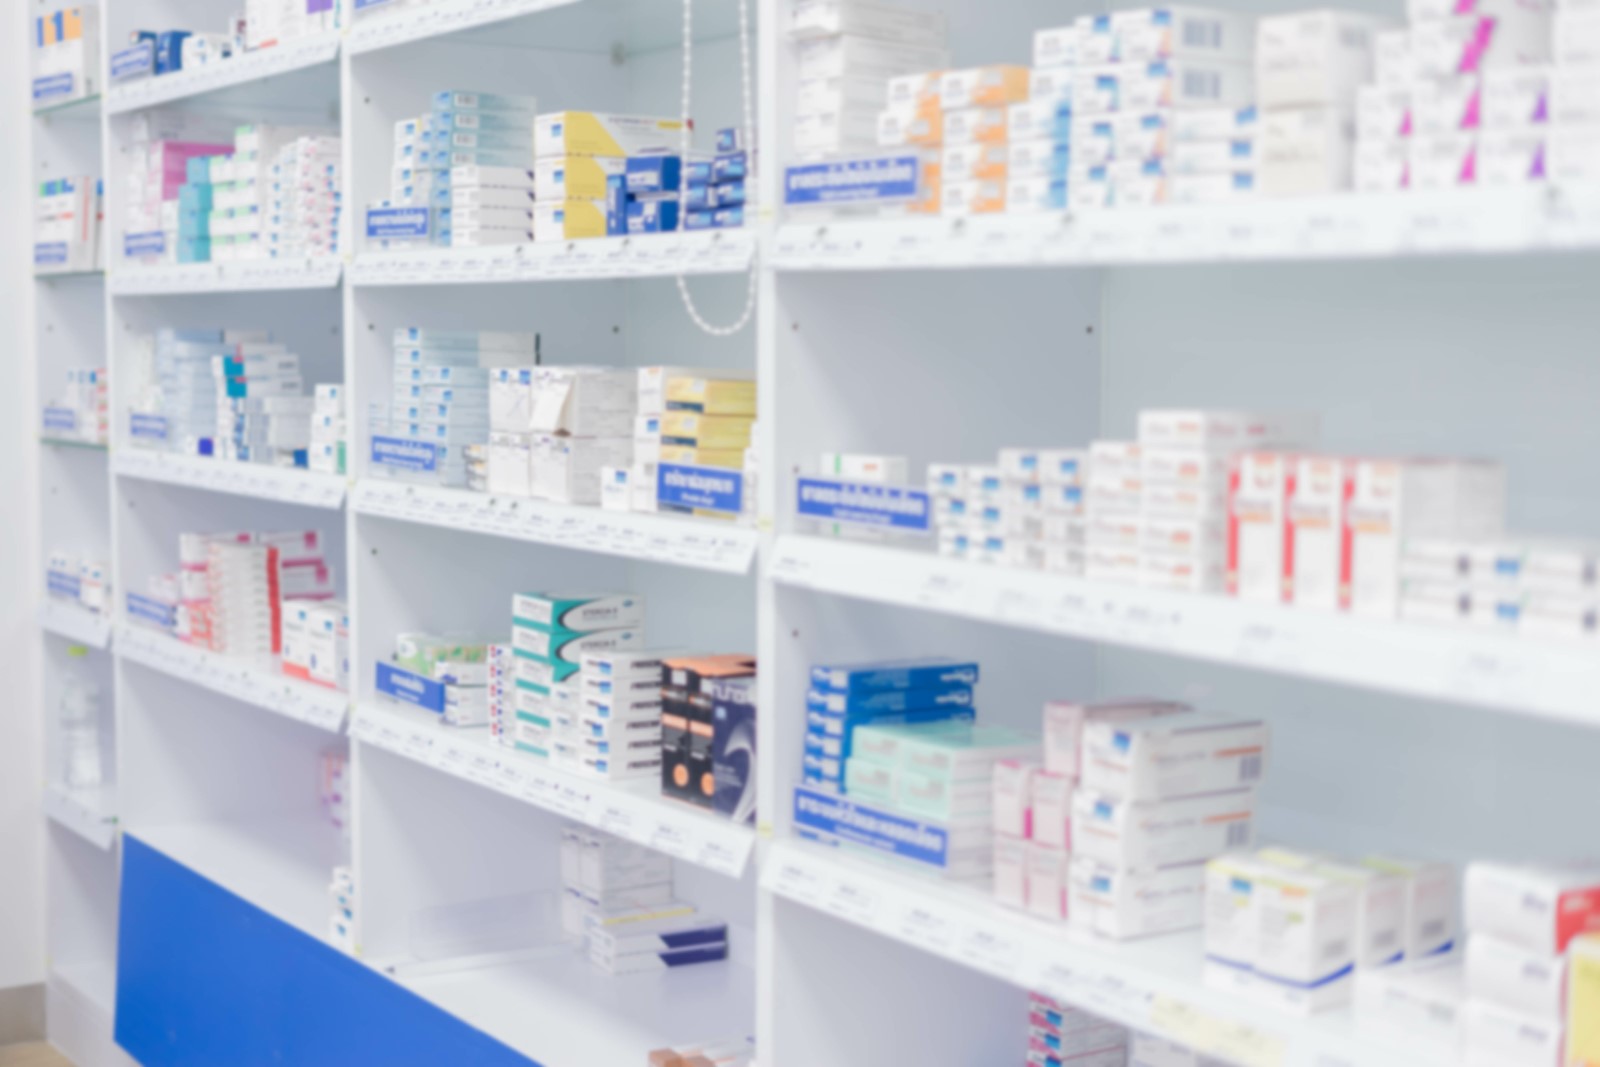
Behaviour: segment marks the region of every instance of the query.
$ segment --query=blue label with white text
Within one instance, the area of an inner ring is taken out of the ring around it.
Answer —
[[[166,252],[166,237],[164,231],[148,231],[141,233],[129,233],[124,235],[124,256],[130,258],[160,255]]]
[[[376,685],[377,691],[399,701],[439,713],[444,711],[446,700],[446,688],[444,683],[436,681],[387,663],[379,662],[377,666]]]
[[[743,494],[743,473],[730,469],[661,463],[658,468],[658,497],[660,505],[707,510],[729,513],[738,513],[742,510]]]
[[[43,411],[43,428],[47,433],[60,434],[75,434],[78,428],[77,413],[74,409],[57,407],[46,407]]]
[[[146,40],[117,51],[112,54],[110,62],[110,81],[117,82],[153,75],[155,67],[155,52],[153,42]]]
[[[402,207],[398,208],[375,208],[367,210],[366,233],[368,238],[388,238],[425,237],[429,235],[430,210],[426,207]]]
[[[176,617],[176,609],[174,605],[153,598],[130,592],[126,596],[126,609],[130,619],[141,620],[169,630],[175,626]]]
[[[797,512],[801,517],[927,534],[931,528],[931,498],[927,492],[897,487],[806,477],[800,477],[797,489]]]
[[[164,416],[136,413],[130,415],[129,428],[130,436],[134,439],[165,442],[169,439],[169,422]]]
[[[34,244],[34,256],[33,260],[35,266],[58,266],[66,264],[68,257],[68,245],[64,242],[42,242]]]
[[[32,92],[34,103],[41,103],[72,95],[75,87],[75,77],[70,71],[32,79]]]
[[[794,797],[794,820],[797,826],[829,837],[862,845],[902,858],[940,868],[949,866],[949,837],[942,828],[886,810],[858,803],[829,791],[796,786]]]
[[[879,203],[910,200],[918,193],[921,163],[916,155],[908,155],[799,165],[788,168],[785,175],[785,202],[789,205],[807,205],[841,203]]]
[[[430,443],[407,438],[380,436],[374,436],[371,440],[370,462],[389,467],[419,473],[431,473],[439,468],[440,446]]]

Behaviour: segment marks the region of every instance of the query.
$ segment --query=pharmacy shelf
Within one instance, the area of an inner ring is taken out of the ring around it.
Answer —
[[[99,92],[61,102],[44,104],[33,108],[31,113],[37,118],[67,118],[75,121],[98,122],[101,110],[102,98]]]
[[[113,459],[113,471],[127,477],[317,508],[335,510],[342,507],[348,483],[346,476],[297,469],[183,456],[141,448],[118,448]]]
[[[76,449],[104,454],[108,451],[108,445],[100,442],[93,442],[74,439],[48,436],[42,436],[38,439],[42,445],[54,448]]]
[[[232,292],[328,289],[339,284],[343,263],[331,257],[282,258],[267,258],[235,262],[179,264],[119,267],[110,271],[110,292],[115,296],[195,295]]]
[[[44,796],[44,808],[48,818],[102,850],[109,850],[115,842],[117,833],[116,792],[113,787],[79,790],[69,790],[57,784],[46,788]]]
[[[131,625],[118,626],[116,656],[330,733],[340,733],[350,704],[346,693],[288,677],[274,669],[191,646],[161,632]]]
[[[705,232],[603,238],[470,249],[433,249],[364,252],[354,258],[348,275],[355,286],[442,285],[675,276],[740,272],[751,265],[756,245],[755,236],[746,229]]]
[[[128,832],[145,844],[277,918],[318,939],[326,938],[331,910],[328,893],[334,867],[347,863],[341,831],[316,816],[262,818],[236,821],[169,824],[129,828]]]
[[[540,758],[511,750],[492,741],[486,728],[446,727],[434,713],[391,703],[361,703],[355,710],[350,732],[353,738],[475,784],[733,878],[741,877],[753,850],[755,830],[661,796],[657,779],[625,784],[604,782],[559,771]]]
[[[75,643],[102,650],[110,647],[112,632],[112,622],[108,616],[92,612],[77,605],[46,598],[39,606],[37,614],[38,624],[46,631]]]
[[[496,496],[465,490],[418,486],[379,479],[361,479],[352,487],[350,506],[356,513],[611,555],[735,574],[747,573],[755,554],[758,536],[754,529],[716,521],[615,511]]]
[[[1309,678],[1600,726],[1600,657],[1592,645],[1548,643],[1459,628],[1392,622],[1247,602],[1228,597],[1177,593],[943,558],[930,553],[825,538],[790,535],[778,539],[769,568],[770,578],[786,585],[1045,632]]]
[[[487,26],[509,19],[567,5],[577,0],[437,0],[424,6],[402,7],[391,13],[382,12],[356,17],[346,36],[344,46],[347,53],[358,54]]]
[[[582,952],[566,948],[532,961],[426,977],[395,977],[399,984],[512,1048],[543,1067],[568,1067],[644,1063],[648,1052],[658,1047],[688,1044],[740,1032],[754,1021],[754,972],[734,960],[698,964],[666,972],[610,976],[593,966]]]
[[[107,114],[116,115],[191,98],[334,62],[338,55],[341,39],[337,31],[272,46],[192,69],[147,78],[113,87],[106,96]]]
[[[57,281],[64,280],[68,281],[84,279],[102,279],[106,276],[104,269],[97,269],[61,270],[44,270],[34,269],[34,278],[39,281]]]
[[[1453,190],[1384,194],[1359,194],[1207,206],[1169,205],[1072,213],[1006,214],[955,219],[839,220],[788,223],[777,230],[769,260],[776,269],[794,271],[1009,267],[1096,266],[1136,263],[1183,263],[1370,258],[1463,254],[1499,254],[1600,248],[1600,188],[1552,187]]]
[[[763,886],[772,893],[1031,991],[1037,991],[1138,1030],[1156,1034],[1242,1067],[1445,1067],[1451,1061],[1385,1048],[1359,1032],[1348,1009],[1298,1019],[1202,984],[1203,937],[1197,932],[1114,943],[1002,907],[979,890],[945,883],[819,846],[785,840],[774,845],[763,867]]]

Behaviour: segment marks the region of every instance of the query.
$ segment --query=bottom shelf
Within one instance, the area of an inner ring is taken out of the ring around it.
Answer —
[[[1348,1007],[1303,1018],[1257,1005],[1202,983],[1202,934],[1195,931],[1123,942],[1107,941],[1006,908],[984,893],[818,845],[791,841],[775,844],[763,871],[764,885],[772,893],[1031,991],[1037,991],[1135,1029],[1156,1035],[1244,1067],[1447,1067],[1450,1059],[1397,1050],[1359,1030]]]
[[[307,816],[146,826],[128,831],[144,843],[273,916],[318,939],[326,940],[332,907],[327,892],[334,867],[346,862],[342,832],[319,818]]]
[[[653,1048],[733,1038],[754,1032],[755,973],[737,960],[692,965],[668,972],[610,976],[596,969],[579,950],[563,950],[545,958],[454,973],[395,978],[399,984],[545,1067],[590,1067],[597,1064],[643,1064]]]

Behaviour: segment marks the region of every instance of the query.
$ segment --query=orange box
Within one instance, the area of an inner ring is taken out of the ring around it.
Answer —
[[[943,153],[943,173],[950,181],[1005,181],[1008,177],[1009,146],[1005,143],[976,143],[946,147]]]
[[[1006,107],[981,107],[945,111],[944,132],[944,143],[949,146],[975,144],[1002,144],[1008,142],[1009,113]]]
[[[998,64],[946,72],[940,82],[940,97],[946,110],[961,108],[1002,106],[1029,100],[1031,73],[1027,67]]]

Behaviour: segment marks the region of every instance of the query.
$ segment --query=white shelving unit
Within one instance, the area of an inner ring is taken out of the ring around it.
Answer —
[[[1275,730],[1260,823],[1267,839],[1355,855],[1384,851],[1447,860],[1561,858],[1586,831],[1600,749],[1600,649],[1176,594],[942,559],[926,545],[823,536],[794,515],[795,478],[831,451],[904,454],[912,463],[989,461],[998,448],[1130,436],[1141,407],[1315,408],[1329,448],[1351,453],[1487,455],[1508,464],[1516,529],[1600,537],[1600,430],[1596,423],[1600,189],[1547,187],[962,220],[789,219],[779,210],[796,78],[787,0],[755,0],[761,210],[748,230],[462,250],[373,251],[357,242],[362,209],[387,194],[393,125],[446,87],[536,95],[542,107],[667,114],[679,108],[682,7],[657,0],[442,0],[361,14],[346,30],[203,71],[149,80],[34,117],[33,175],[104,173],[109,249],[120,248],[122,148],[139,111],[170,106],[246,121],[337,121],[345,141],[342,255],[337,259],[131,267],[39,278],[32,291],[39,397],[66,367],[111,367],[114,444],[105,450],[40,439],[41,541],[110,560],[118,612],[113,620],[39,600],[47,720],[71,671],[101,679],[115,776],[100,790],[47,792],[51,1037],[82,1067],[126,1067],[112,1040],[120,834],[124,830],[311,937],[326,938],[331,867],[355,865],[360,961],[544,1067],[634,1064],[655,1046],[756,1033],[763,1067],[1022,1062],[1028,989],[1041,991],[1244,1067],[1436,1067],[1338,1012],[1294,1020],[1205,987],[1195,933],[1113,945],[1003,909],[987,896],[799,840],[792,822],[811,663],[951,652],[982,661],[981,718],[1036,732],[1045,699],[1148,693],[1264,716]],[[388,389],[391,332],[398,326],[539,332],[545,362],[701,366],[756,372],[760,383],[758,520],[751,526],[565,506],[385,480],[364,461],[365,410]],[[759,654],[761,821],[741,828],[637,786],[583,780],[378,696],[373,673],[401,631],[508,632],[512,592],[553,587],[627,589],[647,599],[649,643]],[[157,327],[271,328],[349,397],[350,472],[339,477],[181,457],[133,448],[120,433],[136,339]],[[442,961],[418,944],[423,917],[556,892],[559,831],[575,820],[673,855],[680,894],[731,923],[733,959],[672,974],[608,979],[567,950]],[[319,529],[351,609],[352,691],[343,694],[181,644],[125,618],[121,595],[172,566],[184,530]],[[949,14],[955,63],[1026,62],[1032,32],[1078,14],[1051,1],[903,0]],[[741,118],[736,7],[696,4],[692,105],[701,139]],[[101,0],[106,40],[145,26],[212,24],[221,16],[204,0]],[[357,823],[347,840],[316,810],[316,760],[349,748]],[[681,307],[680,274],[712,321],[738,317],[750,268],[759,271],[756,321],[731,339],[702,334]],[[1239,0],[1249,11],[1287,11],[1283,0]]]

